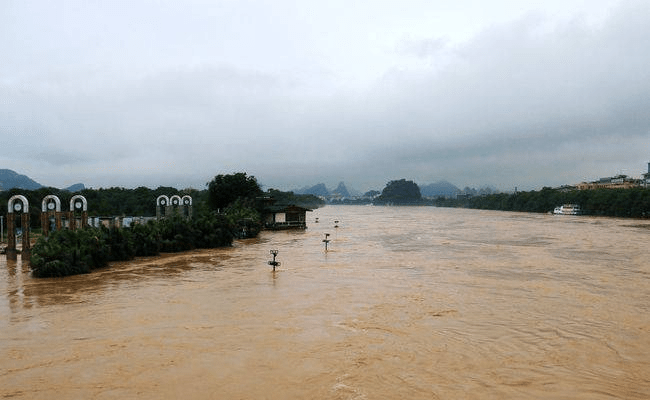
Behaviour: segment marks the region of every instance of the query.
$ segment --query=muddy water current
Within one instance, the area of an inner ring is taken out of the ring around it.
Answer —
[[[330,206],[308,213],[308,230],[295,232],[264,232],[256,239],[235,242],[233,247],[138,259],[85,275],[58,279],[34,279],[26,262],[8,262],[0,255],[0,398],[20,399],[463,399],[649,399],[650,391],[650,222],[646,221],[432,208]],[[271,249],[277,249],[280,265],[274,273],[268,263]],[[325,232],[330,234],[329,252],[324,250]]]

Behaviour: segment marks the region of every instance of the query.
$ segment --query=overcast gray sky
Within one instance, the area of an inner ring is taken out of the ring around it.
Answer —
[[[0,167],[26,174],[42,184],[63,187],[80,181],[91,187],[173,186],[203,188],[214,175],[245,171],[266,186],[285,190],[323,182],[333,188],[340,180],[356,190],[382,189],[389,180],[407,178],[423,185],[444,179],[460,187],[491,185],[503,190],[530,189],[573,183],[621,173],[636,177],[647,171],[650,154],[650,1],[558,0],[532,1],[508,0],[358,0],[299,1],[139,0],[86,1],[4,0],[0,2]]]

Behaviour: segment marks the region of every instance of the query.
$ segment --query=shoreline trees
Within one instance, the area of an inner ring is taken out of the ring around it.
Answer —
[[[179,215],[122,228],[92,227],[73,231],[65,229],[53,232],[48,236],[40,237],[33,248],[30,263],[34,277],[58,277],[89,272],[94,269],[105,267],[112,261],[126,261],[138,256],[153,256],[163,253],[179,252],[202,248],[229,247],[235,238],[256,236],[262,228],[262,214],[265,202],[261,200],[264,195],[255,178],[244,173],[218,176],[207,184],[209,189],[203,192],[193,191],[191,195],[197,199],[193,218],[187,219]],[[155,215],[155,200],[158,192],[181,194],[187,192],[169,188],[159,188],[155,191],[145,188],[132,189],[113,188],[96,191],[87,188],[82,192],[97,203],[100,210],[112,210],[112,215],[123,215],[138,208],[126,207],[137,203],[145,217]],[[301,199],[314,202],[313,196],[296,196],[291,193],[270,190],[269,194],[279,195],[284,201]],[[63,191],[58,191],[64,200],[73,194]]]
[[[580,205],[583,215],[631,218],[650,218],[650,188],[644,188],[576,190],[565,190],[546,187],[539,191],[521,192],[509,194],[504,193],[473,197],[468,199],[444,202],[451,206],[478,209],[483,209],[545,213],[550,212],[557,206],[568,203]]]

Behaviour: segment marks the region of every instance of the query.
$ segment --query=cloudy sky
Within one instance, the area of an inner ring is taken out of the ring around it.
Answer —
[[[647,171],[650,154],[650,1],[560,0],[531,1],[511,0],[325,0],[138,0],[89,1],[85,0],[4,0],[0,2],[0,168],[10,168],[45,185],[63,187],[80,181],[91,187],[173,186],[203,188],[214,175],[245,171],[265,186],[286,190],[323,182],[332,189],[340,180],[356,190],[382,189],[389,180],[407,178],[423,185],[445,179],[460,187],[491,185],[501,190],[532,189],[590,180],[621,173],[636,177]]]

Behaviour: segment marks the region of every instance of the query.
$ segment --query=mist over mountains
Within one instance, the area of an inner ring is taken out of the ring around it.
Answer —
[[[450,197],[454,196],[461,191],[458,187],[444,180],[426,185],[419,185],[420,190],[422,197],[436,197],[441,196],[446,197]]]
[[[25,175],[20,174],[10,169],[0,169],[0,191],[4,191],[12,189],[36,190],[46,186],[37,182]],[[85,189],[85,185],[81,183],[78,183],[63,189],[72,192],[79,191]]]
[[[496,190],[487,186],[478,190],[471,188],[467,188],[461,189],[446,180],[442,180],[437,182],[424,185],[418,184],[422,197],[453,197],[460,193],[475,194],[479,192],[483,193],[496,192]],[[356,190],[347,187],[344,182],[340,182],[336,188],[332,190],[328,189],[324,183],[319,183],[313,186],[307,186],[293,191],[297,194],[310,194],[323,197],[335,197],[346,198],[363,196],[364,194]],[[381,192],[383,188],[377,188],[374,190]]]
[[[496,189],[485,187],[479,190],[468,188],[461,189],[446,180],[442,180],[437,182],[428,184],[418,184],[422,197],[453,197],[460,193],[474,194],[495,192]],[[323,182],[312,186],[306,186],[292,191],[297,194],[309,194],[322,197],[335,198],[346,198],[361,197],[366,194],[352,188],[347,187],[344,182],[339,182],[336,188],[330,190]],[[26,176],[9,169],[0,169],[0,191],[4,191],[12,189],[36,190],[46,186]],[[83,183],[78,183],[63,189],[72,192],[80,191],[86,188]],[[373,189],[378,192],[382,191],[383,187]]]

